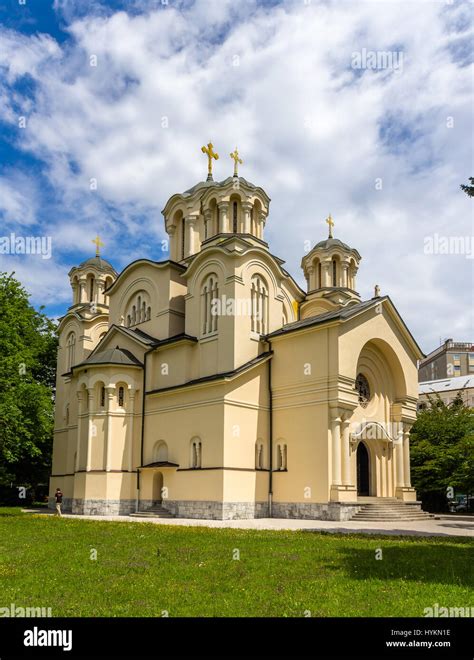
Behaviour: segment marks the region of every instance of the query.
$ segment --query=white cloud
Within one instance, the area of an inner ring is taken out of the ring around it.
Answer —
[[[464,235],[472,233],[470,200],[458,189],[471,173],[470,114],[472,87],[469,69],[460,55],[459,41],[470,35],[464,7],[430,3],[291,3],[275,6],[201,0],[180,10],[146,3],[147,14],[129,15],[122,11],[109,16],[100,11],[71,23],[74,44],[61,48],[48,37],[2,36],[8,52],[3,62],[10,80],[28,71],[39,85],[35,108],[30,108],[23,146],[47,162],[50,182],[88,230],[101,225],[122,259],[128,253],[119,237],[137,232],[139,215],[149,218],[141,228],[146,236],[163,230],[160,212],[169,196],[205,178],[206,164],[199,147],[211,138],[221,157],[215,167],[216,178],[225,178],[233,170],[228,154],[237,144],[244,160],[242,175],[265,188],[273,200],[267,230],[273,252],[287,259],[289,270],[302,282],[299,265],[305,239],[317,242],[326,233],[324,219],[330,210],[336,221],[336,235],[358,248],[363,256],[358,287],[365,298],[371,296],[376,281],[392,297],[426,351],[437,342],[439,335],[456,335],[459,340],[472,340],[472,324],[463,312],[470,290],[472,261],[454,257],[431,259],[423,254],[423,238],[434,231]],[[403,68],[399,72],[351,70],[351,53],[365,49],[403,51]],[[62,219],[47,223],[63,246],[85,245],[76,228]],[[89,192],[89,178],[98,178],[98,192]],[[73,3],[56,2],[68,7],[69,17],[76,16]],[[380,140],[380,125],[386,126],[387,142]],[[90,55],[97,56],[97,67],[90,66]],[[106,216],[109,208],[115,209],[113,219]],[[447,117],[453,117],[454,127],[449,129]],[[380,177],[382,190],[374,186]]]

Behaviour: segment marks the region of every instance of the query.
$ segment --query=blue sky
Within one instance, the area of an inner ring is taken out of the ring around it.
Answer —
[[[266,233],[272,252],[286,260],[288,269],[301,285],[305,284],[299,264],[308,240],[313,244],[326,235],[325,217],[332,211],[336,235],[359,250],[362,256],[357,286],[363,298],[371,297],[376,282],[391,297],[423,349],[428,352],[444,337],[473,341],[473,263],[465,254],[425,254],[426,240],[434,236],[465,237],[465,252],[472,248],[472,201],[458,189],[472,174],[472,4],[468,2],[339,2],[196,0],[81,1],[77,0],[5,0],[0,6],[0,236],[50,236],[53,256],[46,261],[38,255],[0,254],[0,269],[15,273],[31,293],[33,303],[57,317],[70,305],[69,269],[94,253],[93,238],[98,232],[105,243],[103,254],[119,270],[136,258],[164,259],[160,241],[164,236],[161,211],[170,195],[188,188],[206,176],[206,163],[199,147],[211,139],[221,156],[215,167],[215,178],[223,179],[233,172],[229,154],[237,143],[244,160],[242,175],[264,188],[272,199]],[[403,66],[353,68],[354,53],[391,53]],[[90,179],[97,179],[97,190],[90,190]]]

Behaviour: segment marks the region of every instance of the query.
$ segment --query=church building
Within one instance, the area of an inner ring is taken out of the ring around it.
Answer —
[[[265,191],[238,175],[239,154],[233,151],[234,175],[214,182],[211,165],[217,156],[211,143],[202,149],[208,158],[208,178],[184,192],[172,195],[162,211],[169,242],[168,260],[137,259],[119,273],[100,254],[98,237],[96,256],[71,269],[72,304],[60,321],[55,429],[50,496],[59,486],[64,494],[64,510],[79,514],[161,514],[189,518],[226,519],[273,517],[347,520],[358,514],[365,503],[386,501],[413,512],[419,506],[410,479],[409,433],[416,416],[418,389],[417,361],[424,356],[389,297],[381,295],[377,286],[373,299],[360,300],[356,280],[361,254],[334,235],[334,221],[328,217],[329,234],[301,258],[306,284],[304,291],[284,268],[284,260],[272,254],[264,236],[271,201]]]

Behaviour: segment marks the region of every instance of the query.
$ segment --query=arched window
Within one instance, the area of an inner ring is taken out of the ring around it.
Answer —
[[[218,326],[218,308],[213,301],[218,299],[218,284],[217,275],[212,274],[207,277],[204,283],[202,290],[202,335],[208,335],[217,332]]]
[[[185,255],[185,220],[186,219],[182,218],[181,223],[181,259],[184,259]]]
[[[367,407],[371,397],[370,387],[367,378],[363,374],[359,373],[356,379],[356,390],[358,394],[359,405],[364,408]]]
[[[120,386],[118,392],[118,403],[119,407],[123,407],[124,405],[124,387],[122,386]]]
[[[161,440],[156,443],[153,452],[153,462],[168,462],[168,447],[166,441]]]
[[[68,337],[66,342],[67,356],[67,371],[70,371],[75,361],[75,346],[76,340],[74,332],[71,332]]]
[[[93,302],[94,296],[94,277],[92,276],[90,280],[90,287],[89,298],[90,302]]]
[[[318,264],[318,288],[321,288],[322,286],[322,265],[320,261]]]
[[[233,233],[237,233],[238,231],[238,205],[236,201],[234,201],[233,204],[233,229]]]
[[[277,470],[287,470],[287,444],[278,443],[277,446],[277,459],[276,463],[277,467]]]
[[[337,286],[337,266],[336,259],[333,259],[332,262],[332,286],[335,287]]]
[[[145,290],[141,290],[138,294],[136,292],[129,300],[124,311],[128,311],[126,318],[127,327],[133,326],[142,323],[151,319],[151,306],[149,305],[150,299],[149,293]]]
[[[100,407],[104,408],[105,406],[105,387],[103,386],[101,386],[100,393]]]
[[[202,442],[198,439],[194,439],[191,443],[191,467],[196,469],[202,467]]]
[[[260,334],[266,334],[268,330],[268,289],[264,280],[260,275],[253,275],[251,282],[251,331]]]

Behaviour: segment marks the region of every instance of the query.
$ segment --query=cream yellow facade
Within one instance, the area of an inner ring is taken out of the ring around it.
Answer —
[[[331,236],[315,245],[301,260],[308,287],[304,292],[283,267],[283,260],[271,254],[263,236],[271,202],[264,190],[236,175],[218,183],[209,176],[207,181],[169,199],[163,211],[171,259],[161,262],[142,259],[129,264],[120,274],[98,255],[69,271],[74,302],[60,322],[55,433],[50,497],[59,486],[63,491],[65,508],[76,513],[123,514],[162,508],[177,516],[223,519],[272,516],[347,519],[360,509],[360,497],[395,497],[408,503],[417,500],[410,481],[409,430],[415,419],[418,393],[417,361],[423,356],[390,299],[376,291],[374,298],[362,302],[355,288],[360,258],[358,251]]]

